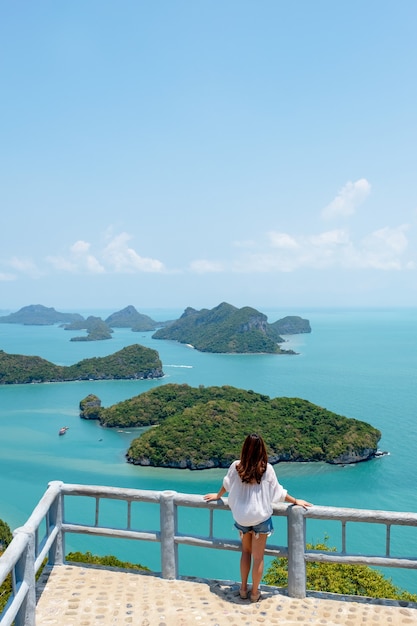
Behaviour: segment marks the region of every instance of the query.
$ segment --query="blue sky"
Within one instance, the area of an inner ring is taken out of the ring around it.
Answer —
[[[35,302],[60,309],[103,307],[116,310],[132,303],[139,309],[157,307],[213,307],[225,300],[236,306],[287,307],[291,313],[308,306],[407,306],[417,304],[417,37],[417,3],[413,0],[328,0],[270,1],[136,0],[0,1],[0,203],[2,222],[0,233],[0,308],[13,310]]]

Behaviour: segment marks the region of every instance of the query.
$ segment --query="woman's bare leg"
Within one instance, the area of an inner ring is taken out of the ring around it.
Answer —
[[[267,534],[259,534],[258,536],[254,535],[252,542],[252,556],[253,560],[252,575],[253,586],[251,592],[251,599],[253,600],[257,598],[259,594],[259,586],[263,575],[264,563],[264,555],[267,538]]]
[[[240,562],[241,582],[241,593],[244,594],[247,590],[248,577],[250,572],[252,551],[252,531],[241,535],[242,547],[241,558]]]

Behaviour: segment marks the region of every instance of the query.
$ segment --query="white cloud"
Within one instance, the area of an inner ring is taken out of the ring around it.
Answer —
[[[73,244],[70,248],[70,250],[74,255],[79,256],[86,254],[89,250],[91,246],[91,244],[82,240],[79,240]]]
[[[295,238],[286,233],[271,231],[267,235],[271,243],[272,247],[283,249],[296,249],[300,246],[295,239]]]
[[[121,233],[113,238],[103,251],[103,259],[115,272],[160,272],[164,271],[164,266],[162,262],[156,259],[145,257],[141,257],[134,249],[129,247],[127,242],[132,238],[128,233]]]
[[[98,274],[100,274],[105,273],[105,269],[96,258],[92,255],[86,255],[84,259],[84,264],[89,273]]]
[[[335,198],[323,209],[321,214],[323,218],[327,219],[341,217],[347,217],[354,214],[358,206],[370,195],[371,185],[366,179],[362,178],[354,182],[349,181],[339,192]]]
[[[335,229],[337,230],[328,231],[321,233],[318,235],[313,235],[308,238],[312,245],[317,247],[330,246],[336,246],[345,245],[349,243],[349,236],[346,230],[339,229]]]
[[[111,239],[104,249],[93,254],[91,252],[92,244],[83,240],[79,240],[70,246],[68,256],[48,256],[46,259],[48,263],[52,265],[55,270],[73,273],[101,274],[108,273],[160,272],[165,270],[162,263],[155,259],[142,257],[132,248],[128,246],[128,242],[132,237],[126,233],[121,233]]]
[[[101,274],[105,272],[105,269],[95,256],[88,253],[91,247],[91,243],[81,240],[79,240],[70,247],[70,251],[72,255],[73,263],[76,267],[78,271],[87,270],[88,273],[95,274]]]
[[[16,280],[17,276],[14,274],[0,272],[0,281],[2,281],[3,282]]]
[[[47,256],[45,259],[55,270],[69,272],[77,272],[77,265],[73,262],[61,256]]]
[[[385,227],[375,231],[363,239],[362,244],[362,249],[363,263],[372,268],[379,269],[402,269],[403,265],[402,260],[402,256],[408,248],[408,240],[405,233],[408,229],[408,225],[402,225],[396,228]],[[410,262],[406,264],[410,269]]]
[[[85,271],[90,274],[101,274],[105,272],[105,268],[100,263],[94,255],[88,253],[91,246],[91,243],[80,240],[71,245],[69,257],[57,256],[50,256],[46,257],[46,261],[52,265],[55,270],[68,272],[71,273],[82,273]]]
[[[41,276],[41,272],[35,263],[31,259],[19,257],[14,256],[9,260],[8,265],[18,272],[25,274],[33,278],[37,278]]]
[[[219,272],[223,271],[223,266],[221,263],[202,259],[198,260],[195,260],[190,263],[190,270],[193,272],[202,274],[205,273],[212,273]]]
[[[339,229],[327,231],[313,235],[294,237],[281,232],[277,238],[268,233],[267,237],[269,245],[259,246],[260,250],[256,253],[245,255],[235,261],[233,265],[234,272],[290,272],[301,268],[318,269],[325,269],[329,268],[394,270],[414,268],[414,262],[404,257],[408,247],[408,240],[406,234],[408,225],[402,225],[395,228],[384,227],[371,233],[358,243],[354,242],[347,230]]]

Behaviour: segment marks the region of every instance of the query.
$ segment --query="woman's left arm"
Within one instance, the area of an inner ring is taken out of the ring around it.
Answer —
[[[313,504],[306,501],[305,500],[296,498],[287,493],[286,498],[285,496],[285,501],[295,505],[303,506],[304,508],[308,508],[312,506],[313,506]]]

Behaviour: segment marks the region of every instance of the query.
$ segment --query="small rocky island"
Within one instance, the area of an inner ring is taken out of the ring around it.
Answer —
[[[98,341],[112,339],[113,328],[130,328],[134,332],[142,332],[153,331],[173,321],[157,322],[148,316],[140,313],[131,305],[110,315],[105,320],[96,316],[90,316],[86,318],[77,313],[64,313],[56,311],[53,307],[46,307],[40,304],[25,306],[16,312],[0,317],[0,323],[31,325],[50,325],[59,324],[67,331],[85,330],[87,334],[73,337],[69,340],[73,342]]]
[[[113,331],[100,317],[90,316],[86,319],[78,320],[64,326],[65,330],[86,330],[87,334],[85,335],[72,337],[69,341],[96,341],[108,339],[111,339],[111,335]]]
[[[295,354],[294,350],[285,350],[279,346],[285,341],[280,334],[311,333],[309,321],[297,316],[289,316],[270,324],[267,320],[267,316],[253,308],[249,307],[237,308],[224,302],[211,310],[205,309],[198,311],[190,307],[186,309],[179,319],[154,332],[153,338],[173,340],[190,345],[201,352],[222,353],[254,353]]]
[[[9,354],[0,349],[0,384],[16,384],[94,380],[131,379],[142,379],[159,378],[164,376],[158,351],[136,344],[126,347],[111,355],[104,357],[97,357],[85,359],[70,366],[60,366],[52,363],[38,356],[32,356]]]
[[[234,459],[239,458],[242,442],[246,433],[257,432],[262,435],[267,443],[270,464],[275,464],[281,461],[306,462],[322,461],[334,464],[348,464],[368,460],[376,456],[381,435],[380,431],[365,422],[339,415],[299,398],[271,398],[265,395],[229,386],[193,388],[187,385],[167,384],[106,408],[101,406],[101,400],[95,395],[89,395],[80,402],[80,418],[99,420],[102,426],[120,428],[154,426],[132,441],[126,454],[127,462],[139,465],[197,470],[229,466]]]

